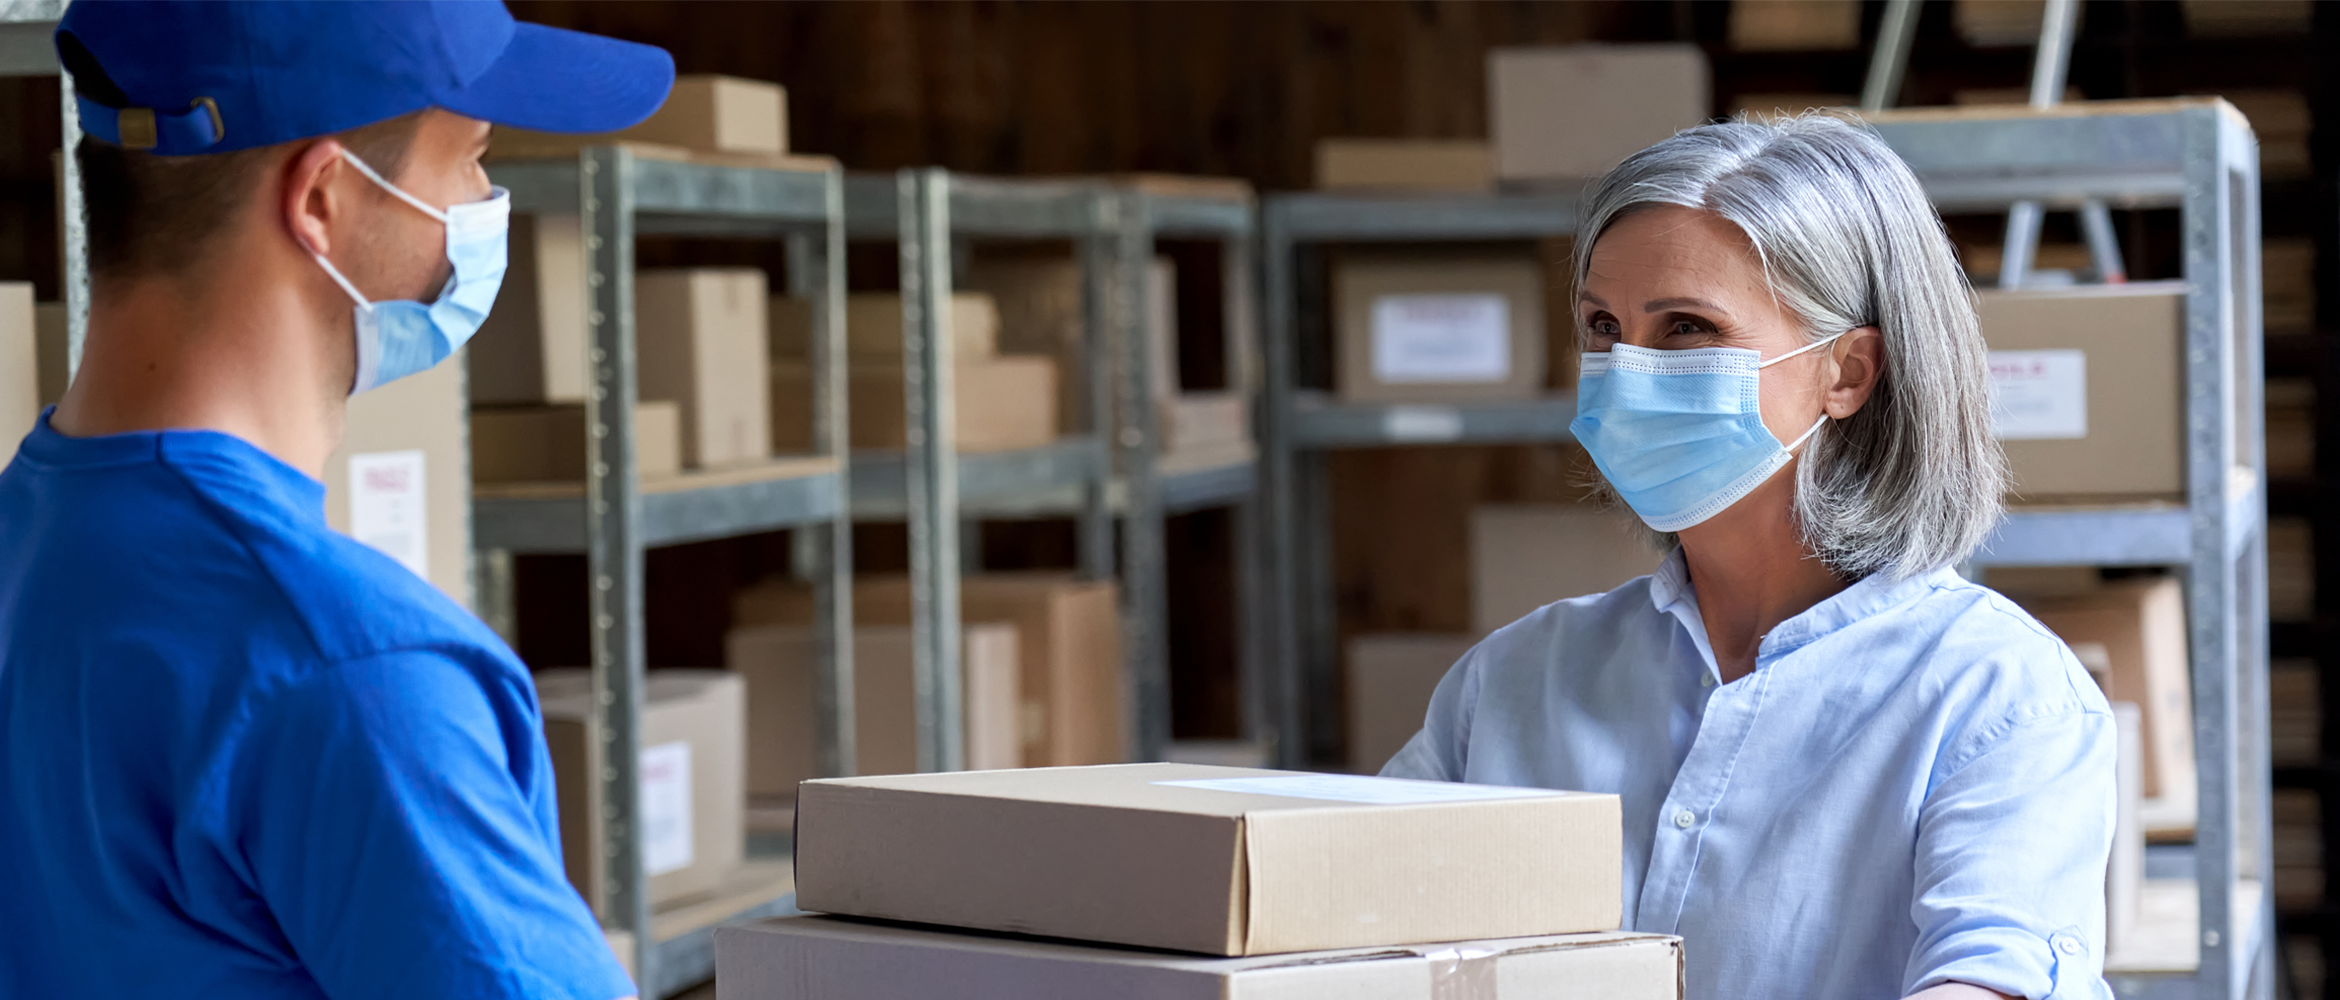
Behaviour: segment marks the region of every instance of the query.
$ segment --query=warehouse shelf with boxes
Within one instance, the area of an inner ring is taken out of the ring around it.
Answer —
[[[784,728],[813,774],[854,773],[850,538],[846,470],[843,173],[832,160],[787,152],[784,93],[776,85],[717,77],[685,77],[659,114],[623,134],[583,137],[500,132],[488,163],[491,179],[513,192],[511,272],[495,313],[467,353],[472,522],[487,616],[510,636],[514,556],[583,554],[589,665],[536,673],[563,808],[562,832],[571,879],[594,908],[648,995],[664,996],[712,974],[712,927],[784,911],[794,880],[787,859],[748,854],[748,747],[763,749]],[[794,716],[755,712],[785,680],[730,670],[646,670],[644,611],[647,549],[787,529],[796,565],[811,597]],[[636,269],[636,240],[647,235],[779,242],[786,248],[788,293],[810,307],[796,347],[810,376],[787,401],[768,397],[767,274],[747,268]],[[809,431],[796,441],[773,441],[774,413],[785,405],[809,410]]]
[[[2094,200],[2122,210],[2176,209],[2184,235],[2180,280],[1983,292],[1980,303],[2018,502],[1966,569],[2017,596],[2103,671],[2108,695],[2139,708],[2123,772],[2137,782],[2117,861],[2109,973],[2120,995],[2240,996],[2273,988],[2267,687],[2266,478],[2261,442],[2257,141],[2231,105],[2205,100],[2098,103],[2045,111],[1971,107],[1868,114],[1945,213],[2000,213],[2026,199],[2060,212]],[[1640,106],[1663,99],[1686,46],[1622,47],[1493,57],[1495,146],[1477,162],[1426,157],[1420,144],[1320,150],[1320,169],[1336,166],[1376,190],[1270,196],[1263,209],[1268,376],[1263,443],[1280,609],[1286,612],[1275,713],[1288,764],[1374,769],[1412,733],[1431,686],[1478,636],[1547,601],[1604,589],[1647,570],[1656,558],[1594,505],[1481,506],[1470,514],[1472,634],[1359,634],[1338,650],[1325,453],[1328,449],[1566,440],[1572,399],[1538,391],[1532,331],[1516,321],[1517,302],[1540,298],[1483,271],[1461,284],[1375,285],[1367,258],[1321,250],[1326,244],[1433,244],[1570,235],[1577,221],[1570,189],[1588,172],[1533,157],[1592,152],[1506,137],[1506,128],[1601,135],[1578,121],[1505,123],[1506,96],[1581,77],[1602,79]],[[1673,118],[1703,118],[1704,85],[1683,88]],[[1330,334],[1337,358],[1304,365],[1309,334]],[[1403,314],[1409,305],[1441,304],[1437,325]],[[1640,117],[1664,130],[1676,126],[1659,107]],[[1331,382],[1332,394],[1300,388],[1309,377]],[[1603,66],[1534,66],[1574,58]],[[1621,137],[1616,156],[1646,143]],[[2182,844],[2146,851],[2145,839]]]
[[[1160,756],[1168,750],[1169,718],[1163,519],[1167,512],[1240,502],[1250,493],[1252,454],[1241,382],[1213,394],[1180,393],[1175,374],[1174,274],[1154,253],[1157,238],[1208,239],[1221,244],[1228,356],[1242,357],[1252,210],[1249,188],[1224,182],[1156,177],[1011,180],[913,170],[894,177],[855,177],[847,185],[848,230],[858,239],[893,239],[901,249],[902,292],[858,297],[850,314],[889,334],[889,319],[903,329],[913,434],[856,440],[852,466],[856,518],[908,518],[911,555],[910,579],[865,581],[864,625],[911,625],[915,643],[919,770],[967,767],[974,746],[951,729],[980,727],[975,671],[951,665],[974,648],[956,637],[962,621],[1025,618],[1023,690],[1014,698],[1023,750],[1000,759],[1027,764],[1078,764]],[[980,572],[980,520],[1074,517],[1078,570],[1073,576]],[[1054,591],[1069,620],[1050,626],[1023,608]],[[1095,635],[1084,644],[1048,637],[1040,628]],[[1103,624],[1087,611],[1090,595],[1103,595]]]

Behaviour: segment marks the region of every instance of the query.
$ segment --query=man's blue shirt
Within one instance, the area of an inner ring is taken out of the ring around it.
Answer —
[[[45,415],[0,477],[0,929],[0,996],[347,998],[481,996],[607,1000],[633,992],[585,905],[563,877],[550,766],[529,674],[479,621],[390,559],[327,528],[322,485],[233,436],[173,430],[78,439],[55,433]]]

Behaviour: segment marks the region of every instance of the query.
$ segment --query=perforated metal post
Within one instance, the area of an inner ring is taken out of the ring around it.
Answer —
[[[1116,446],[1125,490],[1123,527],[1124,657],[1131,682],[1134,723],[1131,732],[1136,760],[1160,760],[1167,754],[1171,731],[1166,622],[1164,512],[1156,464],[1158,444],[1153,337],[1175,337],[1175,331],[1152,329],[1148,320],[1154,232],[1145,196],[1133,190],[1116,193],[1118,224],[1114,231],[1114,290],[1110,298],[1119,416]]]
[[[1113,356],[1114,294],[1120,201],[1101,189],[1089,199],[1089,230],[1075,241],[1081,279],[1083,358],[1086,370],[1082,425],[1095,440],[1095,467],[1099,472],[1082,485],[1082,505],[1076,516],[1077,558],[1082,577],[1093,580],[1112,579],[1116,573],[1115,522],[1109,489],[1116,447],[1113,438],[1116,391]]]
[[[842,474],[835,479],[835,514],[826,522],[797,529],[791,543],[798,577],[812,584],[822,665],[816,681],[816,770],[823,776],[851,776],[857,771],[851,527],[849,478]],[[808,364],[813,373],[811,398],[814,451],[843,460],[849,455],[847,379],[843,305],[846,293],[842,171],[831,169],[824,185],[829,219],[819,232],[793,232],[787,239],[789,293],[812,304],[813,331],[808,348]]]
[[[644,663],[642,621],[643,552],[639,539],[639,494],[635,463],[634,413],[635,379],[633,156],[624,148],[596,147],[580,152],[581,209],[586,259],[589,392],[587,402],[587,549],[594,707],[588,739],[599,740],[604,832],[603,875],[608,914],[615,926],[633,933],[636,973],[643,984],[658,981],[639,829],[639,733]]]
[[[945,170],[904,170],[898,175],[901,293],[904,311],[904,372],[908,421],[906,440],[908,525],[911,575],[919,770],[925,771],[962,770],[964,760],[958,551],[959,509],[954,429],[954,346],[951,333],[950,178]]]
[[[68,378],[77,373],[87,329],[90,300],[87,221],[83,187],[76,152],[82,134],[71,74],[60,71],[62,163],[59,195],[62,232],[63,281],[62,296],[67,318],[67,354]]]

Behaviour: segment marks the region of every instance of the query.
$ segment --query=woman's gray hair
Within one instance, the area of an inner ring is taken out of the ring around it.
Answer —
[[[1759,121],[1740,120],[1694,127],[1630,157],[1587,189],[1573,263],[1577,287],[1582,287],[1597,238],[1615,221],[1645,206],[1677,205],[1711,213],[1736,225],[1754,245],[1774,295],[1803,321],[1808,339],[1873,325],[1883,336],[1884,372],[1866,405],[1849,418],[1829,422],[1800,452],[1793,512],[1808,549],[1839,575],[1855,579],[1881,572],[1896,580],[1962,561],[2000,520],[2007,477],[2003,453],[1992,431],[1987,357],[1969,288],[1939,216],[1904,162],[1868,128],[1824,113]]]

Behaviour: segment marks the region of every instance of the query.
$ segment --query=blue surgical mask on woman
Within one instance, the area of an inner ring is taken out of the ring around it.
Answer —
[[[430,368],[461,348],[479,329],[497,296],[507,265],[510,198],[508,190],[494,186],[488,199],[440,210],[392,184],[346,149],[341,155],[367,178],[401,200],[445,224],[446,253],[454,272],[434,302],[427,304],[412,300],[369,301],[325,256],[311,252],[321,267],[355,300],[357,369],[351,395]]]
[[[1826,413],[1793,442],[1783,445],[1764,424],[1760,410],[1760,369],[1826,345],[1845,334],[1841,332],[1766,361],[1753,350],[1721,347],[1662,351],[1619,344],[1606,353],[1583,353],[1578,383],[1578,413],[1569,428],[1619,495],[1653,530],[1676,532],[1703,522],[1751,492],[1792,459],[1792,453],[1827,422]]]

